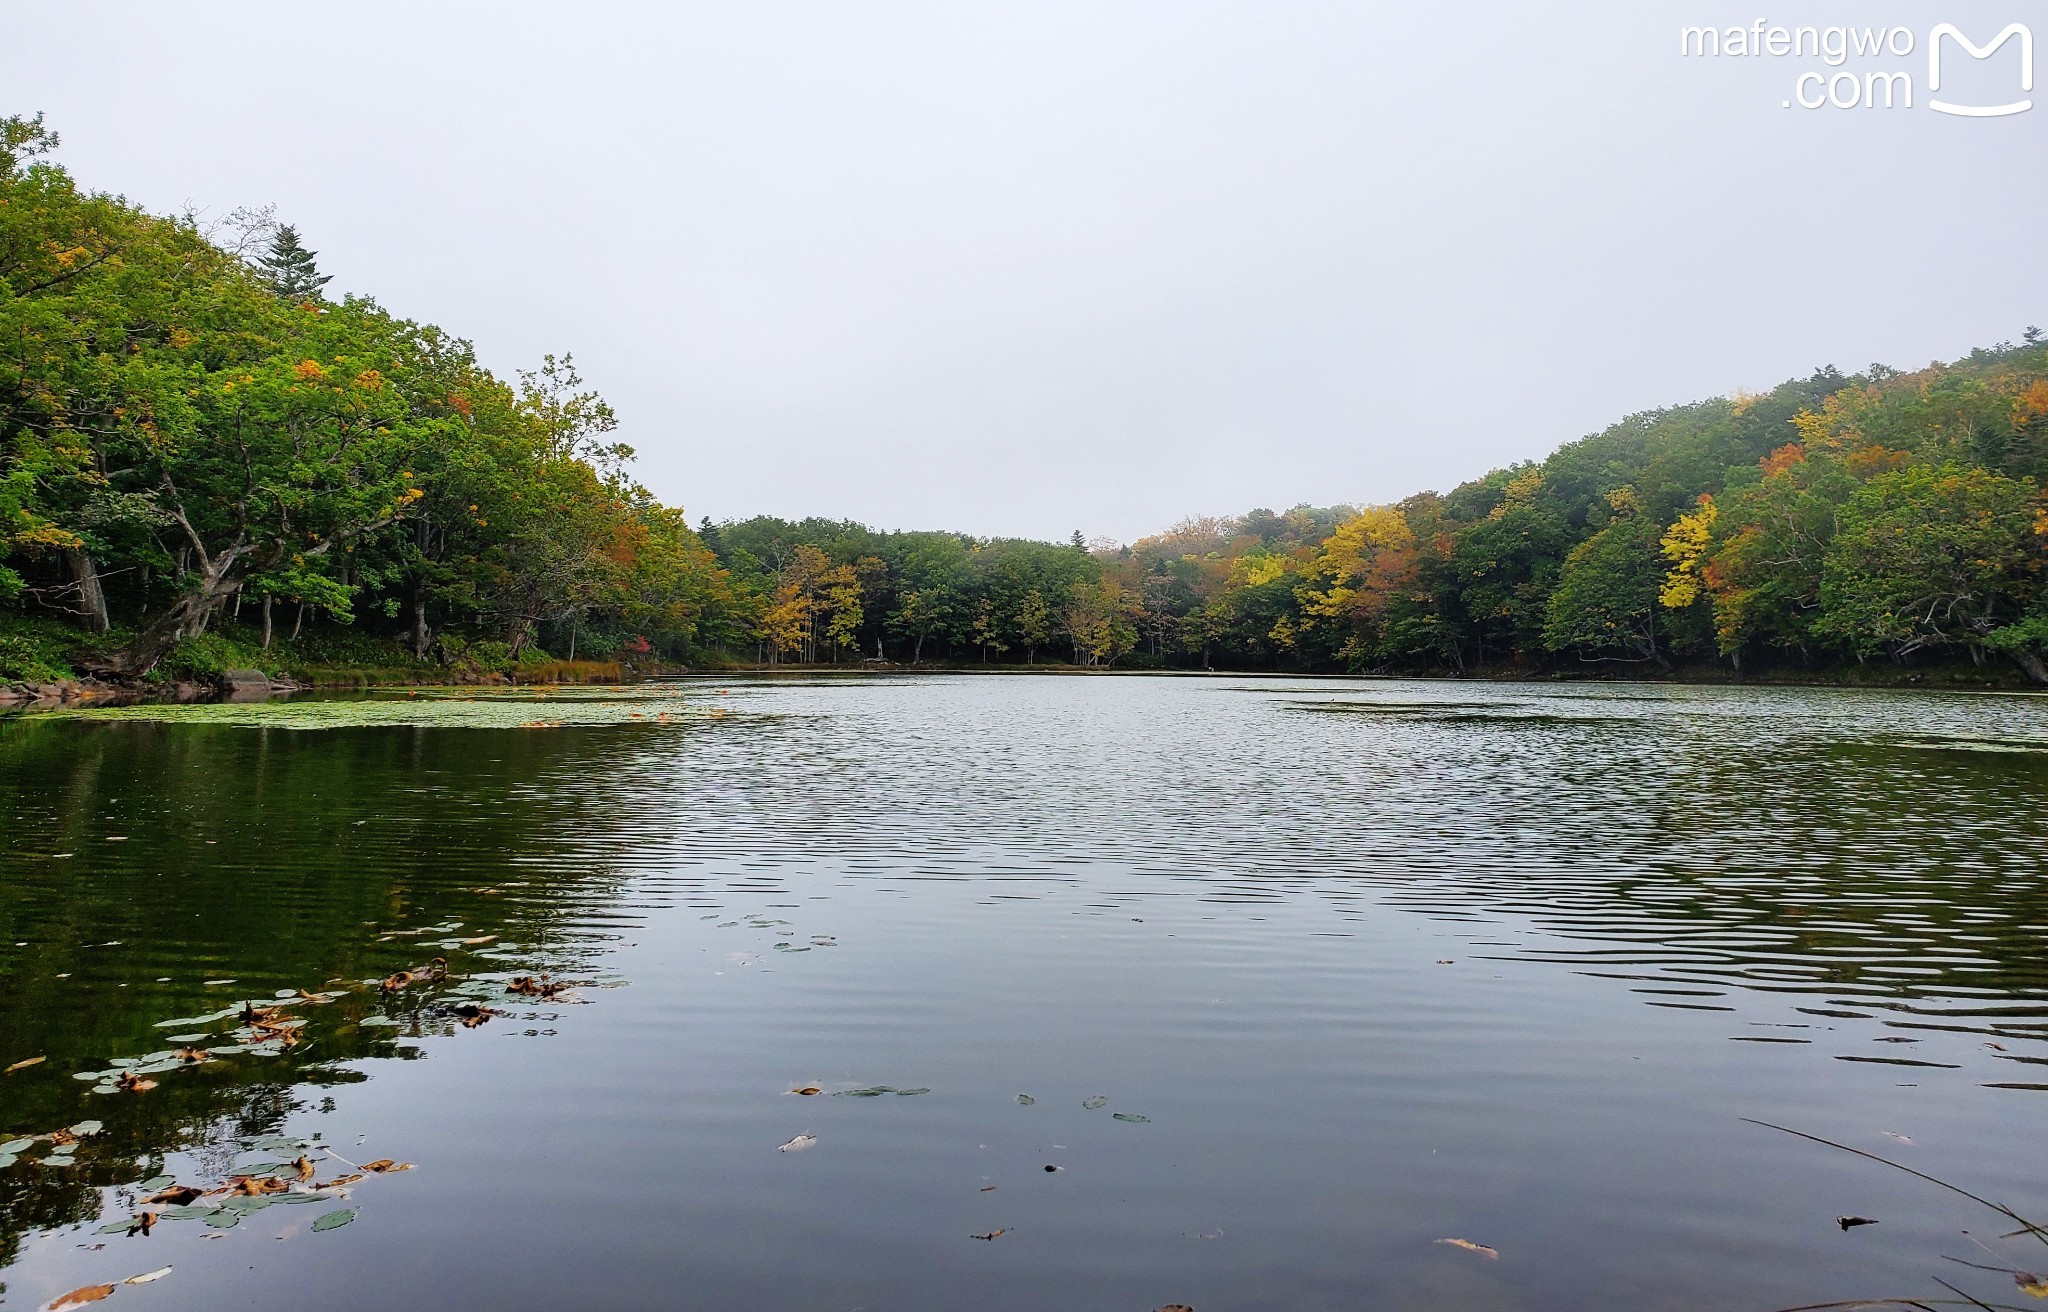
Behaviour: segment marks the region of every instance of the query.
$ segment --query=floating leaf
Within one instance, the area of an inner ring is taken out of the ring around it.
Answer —
[[[231,1228],[238,1224],[241,1217],[241,1212],[224,1208],[217,1208],[208,1212],[203,1219],[209,1227],[221,1230]]]
[[[797,1152],[811,1148],[817,1143],[817,1139],[813,1136],[806,1134],[800,1134],[784,1144],[779,1146],[778,1151],[783,1152]]]
[[[146,1198],[145,1202],[152,1204],[168,1204],[175,1208],[181,1208],[203,1195],[202,1191],[192,1186],[178,1186],[174,1184],[163,1188]]]
[[[104,1128],[103,1122],[95,1120],[85,1120],[68,1127],[70,1133],[81,1138],[97,1134]]]
[[[32,1138],[16,1138],[0,1144],[0,1154],[14,1155],[20,1153],[33,1146],[36,1140]]]
[[[1443,1238],[1433,1242],[1454,1247],[1476,1254],[1489,1260],[1498,1260],[1499,1254],[1496,1249],[1461,1238]]]
[[[315,1219],[310,1228],[314,1232],[322,1232],[336,1229],[351,1223],[358,1216],[355,1208],[327,1212]]]
[[[931,1092],[930,1088],[920,1087],[919,1088],[903,1089],[894,1090],[897,1096],[918,1096]]]
[[[986,1241],[992,1241],[1006,1233],[1005,1229],[999,1228],[990,1232],[971,1235],[970,1237],[976,1239]]]
[[[2024,1292],[2036,1298],[2048,1298],[2048,1276],[2027,1272],[2014,1272],[2015,1283]]]
[[[201,1219],[211,1215],[214,1211],[213,1207],[202,1205],[182,1205],[168,1208],[158,1214],[160,1219],[169,1220],[188,1220]]]
[[[389,1173],[409,1170],[413,1168],[412,1164],[399,1162],[386,1158],[364,1163],[362,1169],[367,1172],[380,1173]]]
[[[120,1283],[128,1285],[140,1285],[150,1283],[163,1278],[171,1273],[173,1269],[170,1265],[125,1279]]]
[[[1837,1216],[1837,1223],[1842,1230],[1846,1231],[1854,1227],[1878,1224],[1877,1219],[1860,1216]]]
[[[1035,1105],[1036,1100],[1033,1096],[1022,1093],[1016,1094],[1016,1102],[1020,1105]]]
[[[18,1061],[4,1068],[0,1074],[9,1074],[41,1064],[48,1059],[44,1056],[37,1056]]]
[[[879,1097],[896,1091],[890,1086],[875,1085],[845,1090],[835,1091],[832,1096],[839,1097],[853,1097],[862,1098]]]
[[[0,1169],[5,1169],[16,1164],[19,1159],[16,1155],[8,1154],[0,1154]]]
[[[789,1091],[790,1093],[801,1096],[814,1096],[821,1093],[822,1089],[817,1086],[804,1086]]]
[[[1113,1113],[1113,1120],[1129,1123],[1149,1123],[1149,1117],[1141,1114]]]
[[[1096,1096],[1084,1100],[1081,1105],[1088,1110],[1098,1110],[1107,1105],[1108,1099],[1103,1096]]]
[[[115,1286],[111,1284],[101,1284],[81,1287],[63,1295],[48,1305],[47,1312],[61,1312],[103,1300],[115,1292]]]
[[[51,1168],[68,1168],[75,1165],[75,1157],[68,1155],[59,1155],[53,1154],[42,1159],[41,1165]]]
[[[134,1186],[140,1192],[147,1193],[166,1188],[175,1182],[174,1177],[169,1175],[159,1175],[143,1181]]]

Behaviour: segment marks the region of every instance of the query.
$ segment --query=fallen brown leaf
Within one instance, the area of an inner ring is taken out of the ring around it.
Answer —
[[[310,1180],[315,1173],[314,1163],[307,1157],[302,1155],[296,1159],[293,1164],[300,1180]]]
[[[182,1061],[192,1064],[196,1064],[212,1060],[212,1054],[203,1049],[197,1048],[181,1048],[172,1051],[172,1056]]]
[[[1877,1219],[1859,1216],[1837,1216],[1837,1223],[1842,1230],[1846,1231],[1854,1227],[1877,1224]]]
[[[362,1168],[365,1172],[378,1173],[389,1173],[413,1169],[410,1163],[397,1162],[392,1159],[377,1159],[379,1160],[363,1163]]]
[[[327,1190],[340,1188],[358,1181],[365,1177],[360,1172],[337,1177],[328,1181],[315,1183],[312,1188],[316,1190]]]
[[[202,1191],[195,1187],[176,1185],[172,1185],[148,1197],[145,1202],[151,1204],[162,1204],[176,1206],[183,1206],[202,1196]]]
[[[972,1238],[987,1241],[992,1241],[1006,1233],[1005,1229],[999,1228],[990,1232],[981,1234],[976,1234],[969,1236]]]
[[[48,1305],[48,1312],[60,1312],[103,1300],[115,1292],[116,1287],[111,1284],[100,1284],[81,1287],[63,1295]]]
[[[288,1186],[284,1180],[267,1176],[237,1176],[231,1182],[229,1191],[245,1196],[259,1196],[287,1192]]]
[[[16,1062],[6,1067],[2,1073],[9,1074],[37,1065],[46,1061],[46,1056],[37,1056]]]
[[[140,1093],[157,1087],[157,1082],[151,1079],[139,1077],[132,1072],[125,1072],[115,1080],[120,1090]]]
[[[1477,1254],[1489,1260],[1497,1260],[1499,1256],[1497,1249],[1460,1238],[1443,1238],[1433,1242],[1454,1247]]]
[[[790,1092],[797,1095],[806,1096],[814,1096],[822,1093],[822,1089],[818,1086],[804,1086],[791,1090]]]

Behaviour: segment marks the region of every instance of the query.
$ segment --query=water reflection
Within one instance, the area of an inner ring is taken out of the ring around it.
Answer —
[[[0,1253],[39,1298],[104,1272],[80,1234],[137,1201],[109,1191],[171,1171],[227,1177],[265,1135],[391,1152],[417,1132],[424,1173],[357,1188],[405,1230],[352,1225],[348,1240],[411,1261],[412,1284],[357,1283],[355,1305],[595,1306],[631,1292],[658,1299],[686,1267],[699,1306],[1052,1306],[1159,1306],[1766,1306],[1916,1279],[1957,1226],[1901,1197],[1882,1240],[1851,1251],[1795,1228],[1865,1180],[1742,1138],[1736,1117],[1758,1111],[1941,1143],[1945,1166],[2025,1190],[2035,1168],[2006,1150],[2048,1080],[2040,796],[2048,779],[2048,704],[2033,699],[1818,692],[1058,678],[752,681],[520,701],[227,706],[20,719],[1,726],[0,1059],[49,1058],[0,1080],[0,1133],[105,1120],[71,1168],[0,1170]],[[164,1071],[149,1093],[95,1096],[73,1075],[167,1047],[161,1022],[296,990],[336,992],[290,1048]],[[459,1202],[544,1168],[551,1237],[504,1249]],[[158,1297],[230,1298],[239,1264],[216,1262]],[[582,1008],[504,994],[508,979],[574,979]],[[438,954],[453,978],[391,993],[371,984]],[[317,1270],[330,1249],[295,1245],[264,1256],[272,1268]],[[1497,1266],[1434,1243],[1451,1236],[1503,1250]],[[830,1094],[929,1088],[910,1099]]]

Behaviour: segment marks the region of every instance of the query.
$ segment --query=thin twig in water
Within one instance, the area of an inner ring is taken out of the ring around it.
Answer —
[[[320,1145],[323,1152],[355,1170],[362,1172],[363,1168],[337,1153],[327,1144]]]
[[[1996,1211],[2021,1225],[2022,1229],[2015,1231],[2013,1235],[2030,1233],[2048,1243],[2048,1230],[2027,1220],[2007,1206],[1984,1198],[1960,1187],[1876,1154],[1817,1136],[1771,1123],[1745,1117],[1746,1122],[1782,1132],[1859,1156],[1901,1171],[1950,1191]]]
[[[1986,1312],[1998,1312],[1998,1310],[1938,1277],[1933,1277],[1934,1281],[1952,1292],[1965,1299],[1974,1306]]]

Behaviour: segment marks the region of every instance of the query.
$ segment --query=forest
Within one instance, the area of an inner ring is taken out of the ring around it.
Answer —
[[[748,665],[1036,665],[1410,674],[1836,676],[1956,669],[2048,683],[2048,344],[2038,331],[1915,371],[1823,369],[1771,389],[1639,413],[1537,459],[1385,506],[1334,505],[1191,519],[1138,542],[1041,542],[769,517],[694,525],[634,481],[616,417],[564,354],[506,380],[485,369],[468,342],[355,294],[333,295],[300,234],[265,211],[165,217],[80,185],[49,154],[59,141],[39,117],[0,119],[0,681],[187,679],[234,669],[394,671],[407,677],[541,677],[595,662],[638,671]]]

